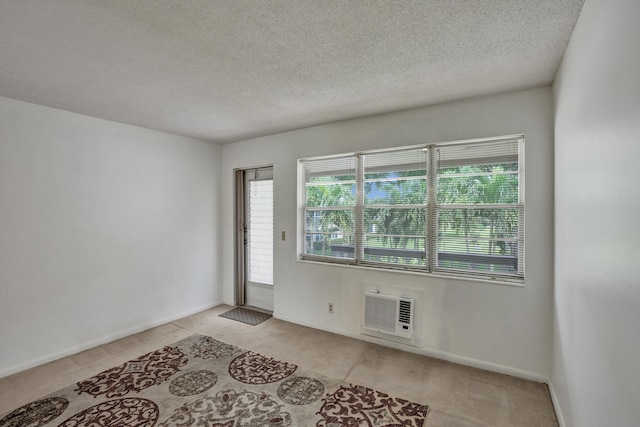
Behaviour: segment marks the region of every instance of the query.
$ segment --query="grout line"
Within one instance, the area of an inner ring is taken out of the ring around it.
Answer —
[[[189,328],[183,326],[179,323],[179,319],[178,321],[175,321],[171,322],[171,324],[185,331],[189,331],[193,332],[193,330]]]
[[[362,360],[365,350],[366,352],[366,347],[363,347],[358,356],[343,378],[341,379],[345,382],[348,382],[347,379],[353,370],[356,366]]]

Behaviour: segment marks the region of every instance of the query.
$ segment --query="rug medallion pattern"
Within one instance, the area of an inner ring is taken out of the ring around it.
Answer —
[[[209,389],[215,385],[217,381],[217,376],[214,372],[205,370],[200,370],[196,371],[188,372],[175,378],[169,385],[169,392],[176,396],[189,396],[199,394]]]
[[[295,372],[297,366],[289,363],[276,360],[272,358],[268,358],[259,354],[250,351],[240,355],[234,359],[229,367],[229,373],[236,380],[246,384],[266,384],[276,382],[288,377]]]
[[[319,412],[323,419],[315,425],[328,427],[339,426],[416,426],[420,427],[424,425],[428,410],[426,406],[414,403],[401,399],[394,398],[366,387],[351,385],[347,387],[343,386],[323,399],[324,403]]]
[[[277,390],[278,397],[285,402],[294,405],[305,405],[313,403],[320,399],[324,393],[324,385],[319,381],[315,379],[306,377],[292,377],[282,382]]]
[[[61,415],[66,409],[69,404],[67,399],[59,397],[51,397],[32,402],[19,408],[5,416],[0,422],[0,426],[5,427],[21,427],[25,426],[34,427],[40,427]]]
[[[424,427],[428,413],[428,406],[392,397],[372,389],[349,384],[308,371],[301,370],[295,364],[274,359],[221,342],[211,337],[195,335],[174,344],[144,355],[28,404],[0,417],[0,427],[87,427],[91,426],[134,427],[204,426],[211,427],[270,426],[274,427],[297,426],[337,427],[342,426],[379,426]]]
[[[187,364],[188,359],[180,349],[173,347],[164,347],[163,349],[148,353],[124,364],[101,373],[87,380],[78,383],[76,391],[80,393],[86,392],[96,397],[103,394],[111,398],[124,396],[131,391],[139,392],[144,389],[163,382],[179,371],[181,367]]]
[[[283,410],[283,405],[274,400],[271,396],[264,393],[260,394],[245,390],[240,391],[230,390],[223,390],[212,396],[207,396],[178,408],[173,415],[159,425],[160,427],[189,426],[267,426],[282,427],[291,425],[291,414]]]
[[[124,426],[151,427],[155,426],[159,415],[159,410],[156,404],[150,400],[138,398],[123,398],[107,401],[90,407],[74,415],[62,423],[59,427],[83,427],[106,426]]]
[[[209,359],[211,358],[216,359],[227,357],[231,357],[244,352],[244,350],[217,340],[211,337],[205,336],[201,336],[190,346],[190,354],[196,358]]]

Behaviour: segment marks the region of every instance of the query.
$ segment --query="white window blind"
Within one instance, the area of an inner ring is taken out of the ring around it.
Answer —
[[[466,273],[508,276],[524,276],[524,197],[523,158],[519,139],[513,139],[436,147],[432,152],[437,180],[435,211],[431,246],[434,257],[433,271],[448,271]]]
[[[304,184],[305,204],[303,216],[304,222],[304,253],[320,257],[339,258],[344,260],[355,259],[355,228],[356,184],[356,157],[352,156],[307,161],[303,162],[304,172]]]
[[[363,244],[364,248],[362,260],[371,263],[393,264],[412,266],[427,266],[426,226],[427,222],[427,151],[421,147],[407,150],[367,154],[362,156],[364,180],[364,203],[362,219],[364,223],[357,228],[363,230]]]
[[[363,152],[356,155],[302,160],[304,176],[304,249],[302,258],[376,266],[386,268],[419,270],[433,273],[522,280],[524,276],[524,138],[512,137]]]
[[[255,180],[249,181],[247,211],[248,230],[247,235],[247,279],[252,282],[273,285],[273,180]]]

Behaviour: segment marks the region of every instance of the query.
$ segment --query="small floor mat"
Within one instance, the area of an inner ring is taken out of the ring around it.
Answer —
[[[240,307],[235,308],[219,315],[219,316],[251,325],[256,325],[272,317],[271,315],[264,313]]]

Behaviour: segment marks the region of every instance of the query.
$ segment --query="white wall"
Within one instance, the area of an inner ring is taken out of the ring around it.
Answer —
[[[225,145],[223,149],[223,240],[230,245],[234,238],[233,195],[233,169],[274,164],[275,236],[275,317],[348,335],[359,335],[362,291],[373,284],[393,293],[412,292],[418,299],[418,351],[470,364],[545,381],[550,374],[552,337],[553,189],[553,121],[551,88],[547,87],[475,99],[331,124]],[[298,262],[296,250],[296,158],[402,145],[526,133],[526,287],[518,287],[436,278],[420,275]],[[223,278],[224,302],[234,303],[233,250],[223,253]],[[335,314],[328,314],[327,302],[335,303]],[[280,241],[280,231],[287,231],[288,240]]]
[[[215,144],[79,115],[0,97],[0,376],[197,311],[220,302],[219,233],[219,213],[221,148]]]
[[[555,133],[555,233],[556,237],[555,276],[555,311],[552,391],[563,425],[575,427],[605,426],[630,427],[640,424],[640,264],[640,2],[636,0],[586,0],[554,86],[556,110]]]

